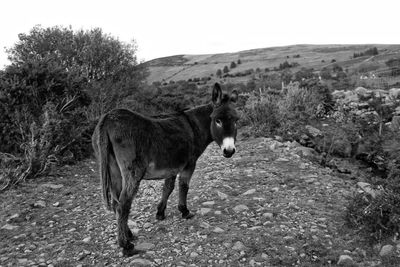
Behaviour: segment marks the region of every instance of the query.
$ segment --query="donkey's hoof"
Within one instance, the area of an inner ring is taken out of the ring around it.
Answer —
[[[158,214],[157,212],[156,217],[156,219],[162,221],[160,220],[165,220],[166,217],[165,214]]]
[[[182,218],[185,219],[190,219],[194,217],[195,215],[195,213],[187,212],[189,213],[183,214],[182,213]]]
[[[122,253],[124,257],[130,257],[134,255],[138,254],[142,252],[141,250],[138,250],[133,247],[128,247],[130,248],[123,248]]]

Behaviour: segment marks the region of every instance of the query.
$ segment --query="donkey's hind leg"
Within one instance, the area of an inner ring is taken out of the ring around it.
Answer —
[[[164,220],[165,218],[165,211],[167,204],[168,199],[173,190],[175,186],[175,184],[176,176],[172,176],[172,177],[165,179],[162,193],[162,197],[160,203],[158,204],[156,218],[158,220]]]
[[[138,253],[140,251],[135,250],[134,246],[131,242],[133,238],[133,235],[129,228],[127,224],[128,219],[133,198],[137,194],[140,182],[143,176],[144,170],[138,169],[135,170],[135,174],[133,175],[133,167],[128,167],[126,168],[121,168],[123,179],[125,179],[119,199],[119,203],[117,207],[117,213],[118,241],[119,245],[123,248],[123,254],[126,256],[131,256]]]
[[[195,214],[191,213],[187,207],[187,195],[188,193],[190,180],[195,168],[195,164],[191,164],[186,167],[185,168],[179,175],[179,200],[178,209],[182,214],[182,218],[187,219],[189,219],[193,217],[194,215]]]

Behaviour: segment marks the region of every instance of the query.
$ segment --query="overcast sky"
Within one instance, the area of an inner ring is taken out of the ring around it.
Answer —
[[[400,3],[394,0],[364,1],[340,0],[272,0],[248,0],[242,1],[230,0],[201,0],[197,1],[185,0],[153,0],[131,1],[75,0],[62,1],[52,0],[3,0],[0,6],[0,68],[8,63],[4,47],[11,47],[18,39],[18,33],[27,33],[34,26],[38,24],[44,27],[59,25],[70,26],[75,30],[100,27],[106,32],[126,42],[135,39],[138,45],[138,59],[149,60],[154,58],[179,54],[200,54],[229,52],[274,46],[297,44],[348,44],[367,43],[400,44],[400,26],[399,17]]]

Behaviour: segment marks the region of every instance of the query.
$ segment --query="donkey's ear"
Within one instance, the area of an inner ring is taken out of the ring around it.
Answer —
[[[238,99],[238,94],[236,90],[233,90],[231,94],[230,100],[231,102],[236,103]]]
[[[212,101],[214,105],[218,105],[221,104],[222,95],[222,91],[220,86],[219,83],[215,83],[213,88],[212,95]]]

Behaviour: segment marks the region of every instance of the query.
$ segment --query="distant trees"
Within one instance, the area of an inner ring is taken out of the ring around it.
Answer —
[[[217,78],[218,77],[221,77],[222,76],[222,72],[221,69],[218,69],[216,73]]]
[[[226,66],[224,66],[223,71],[223,73],[228,73],[229,72],[229,68]]]
[[[230,65],[231,70],[232,69],[236,67],[236,63],[232,61]]]
[[[288,61],[284,61],[286,62],[280,63],[279,68],[279,70],[283,70],[285,69],[299,66],[299,63],[296,62],[290,63]]]
[[[379,53],[377,47],[373,47],[368,49],[363,52],[355,53],[353,54],[353,58],[355,58],[365,56],[371,56],[378,55]]]
[[[396,76],[400,75],[400,58],[392,58],[385,62],[386,65],[390,68],[391,68],[391,74],[392,76]]]
[[[237,61],[238,66],[240,63],[241,65],[241,60],[239,58]]]

